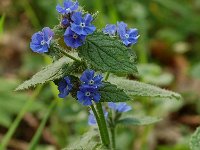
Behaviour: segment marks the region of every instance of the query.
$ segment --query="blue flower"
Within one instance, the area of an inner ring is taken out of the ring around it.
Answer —
[[[70,0],[65,0],[63,4],[64,7],[63,7],[58,4],[56,7],[56,9],[58,12],[59,13],[63,15],[71,13],[76,10],[78,9],[79,4],[76,0],[76,2],[74,2]]]
[[[97,88],[101,86],[102,86],[102,79],[103,79],[102,75],[98,75],[94,76],[95,74],[96,73],[92,70],[87,70],[89,69],[85,70],[80,78],[81,81],[83,85],[86,85],[91,86]]]
[[[63,77],[65,78],[61,80],[58,84],[58,88],[59,92],[58,96],[61,98],[65,98],[69,93],[72,89],[73,86],[71,82],[69,77]]]
[[[80,91],[77,92],[77,95],[78,101],[84,105],[92,105],[92,100],[96,102],[97,103],[99,102],[101,97],[98,91],[98,89],[90,86],[84,85],[86,86],[81,86],[79,87]]]
[[[82,13],[80,12],[76,12],[72,14],[71,21],[72,19],[73,23],[71,23],[71,30],[80,35],[85,35],[92,34],[96,29],[96,27],[95,26],[91,24],[91,22],[93,19],[93,18],[90,14],[86,14],[84,18],[82,17]]]
[[[108,107],[116,111],[121,113],[124,112],[130,111],[132,109],[131,106],[127,105],[127,103],[123,102],[116,103],[110,102],[108,102]]]
[[[71,30],[70,27],[68,27],[65,32],[64,35],[64,42],[65,42],[67,46],[74,48],[78,48],[80,46],[84,43],[85,39],[86,36],[82,35],[79,35]]]
[[[109,36],[115,36],[117,29],[116,25],[112,24],[107,24],[105,28],[103,30],[104,35],[105,34],[109,34]]]
[[[128,29],[127,26],[128,25],[123,22],[118,22],[117,24],[118,28],[117,31],[121,39],[126,46],[131,46],[133,44],[137,43],[138,37],[139,39],[138,30],[136,28],[132,28]]]
[[[68,19],[67,18],[63,18],[61,22],[61,25],[65,27],[70,25],[70,23]]]
[[[54,35],[53,31],[48,27],[46,27],[42,29],[43,30],[36,33],[34,33],[31,39],[30,46],[30,47],[32,50],[33,51],[39,53],[43,53],[48,52],[48,50],[50,46],[51,41]]]
[[[92,111],[91,109],[89,112],[90,113],[88,119],[88,124],[92,126],[92,125],[96,125],[97,124],[96,119],[93,112]],[[104,117],[107,118],[108,116],[108,112],[105,111],[105,109],[103,109],[104,111]]]

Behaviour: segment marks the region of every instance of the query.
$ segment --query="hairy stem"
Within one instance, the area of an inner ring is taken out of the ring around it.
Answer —
[[[72,60],[80,62],[80,60],[70,55],[66,52],[65,51],[60,49],[60,52],[67,57],[71,58]]]
[[[115,126],[110,128],[111,136],[111,145],[113,150],[115,150],[116,146],[114,145],[116,145],[115,140]]]
[[[99,131],[101,140],[103,145],[106,145],[106,142],[104,136],[104,132],[102,128],[101,122],[98,115],[96,110],[94,106],[95,105],[91,105],[91,108],[93,112],[96,119]]]
[[[103,130],[105,141],[106,142],[105,145],[106,146],[108,147],[110,144],[109,134],[108,131],[106,121],[104,115],[104,114],[101,103],[100,102],[96,104],[96,107],[97,111],[100,121],[102,130]]]

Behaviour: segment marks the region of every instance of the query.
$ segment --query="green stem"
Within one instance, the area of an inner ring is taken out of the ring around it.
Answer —
[[[43,130],[48,119],[50,115],[54,109],[56,105],[56,100],[53,100],[48,108],[48,111],[42,121],[38,129],[37,130],[37,131],[32,139],[30,144],[28,148],[28,150],[35,150],[38,142],[41,136],[42,132],[42,130]]]
[[[36,91],[35,91],[33,96],[28,100],[27,101],[21,110],[18,114],[11,126],[10,126],[8,131],[2,140],[0,146],[0,150],[4,150],[8,144],[8,143],[13,135],[23,117],[30,107],[35,99],[39,94],[42,88],[42,86],[38,86],[36,89]]]
[[[96,110],[94,106],[95,105],[91,105],[91,108],[93,112],[96,119],[99,131],[101,140],[103,145],[106,145],[106,142],[104,136],[104,132],[102,128],[101,122],[98,115]]]
[[[110,128],[111,136],[111,145],[113,150],[115,150],[116,146],[114,145],[116,145],[115,140],[115,126]]]
[[[60,52],[64,55],[70,58],[75,61],[80,62],[80,60],[70,55],[66,52],[64,50],[60,49]]]
[[[104,135],[104,139],[106,143],[105,142],[105,146],[109,147],[110,143],[109,135],[106,122],[104,115],[104,114],[101,103],[99,102],[100,103],[96,103],[96,107],[99,118],[100,119],[101,127],[103,131]]]

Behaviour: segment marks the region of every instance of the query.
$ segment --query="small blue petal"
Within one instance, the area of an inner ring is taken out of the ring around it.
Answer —
[[[103,30],[104,35],[105,34],[109,34],[109,36],[115,36],[117,29],[116,25],[111,24],[107,24],[105,28]]]
[[[63,4],[63,7],[58,4],[56,7],[56,9],[58,12],[59,13],[63,15],[66,15],[73,12],[78,9],[79,4],[76,0],[76,2],[72,2],[71,0],[65,0]]]
[[[108,107],[116,111],[121,113],[124,112],[130,111],[132,109],[131,106],[127,105],[127,103],[123,102],[116,103],[110,102],[108,103]]]
[[[73,86],[69,78],[70,77],[64,77],[58,84],[58,88],[59,92],[58,96],[61,98],[65,98],[69,93],[72,89]]]

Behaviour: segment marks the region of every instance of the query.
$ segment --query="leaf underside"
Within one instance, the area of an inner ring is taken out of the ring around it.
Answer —
[[[127,126],[130,125],[140,126],[141,125],[147,125],[155,123],[161,121],[161,119],[155,117],[151,117],[148,116],[140,118],[129,117],[121,119],[117,122],[118,124]]]
[[[127,94],[127,95],[135,97],[157,97],[169,99],[176,99],[178,100],[182,98],[180,94],[173,92],[168,90],[162,89],[156,86],[144,83],[136,81],[130,80],[124,78],[118,77],[112,77],[107,81],[109,81],[114,84],[116,84],[119,88],[124,89],[124,90]]]
[[[52,81],[58,79],[62,77],[66,70],[62,68],[64,67],[63,66],[67,65],[67,63],[71,63],[72,61],[71,59],[64,57],[55,62],[47,66],[37,73],[30,79],[26,81],[20,85],[14,90],[16,91],[23,90],[27,89],[31,87],[34,87],[39,84],[43,84],[49,81]]]
[[[87,62],[98,70],[100,70],[104,72],[121,73],[130,73],[135,74],[137,73],[136,62],[136,57],[135,53],[125,46],[120,41],[113,37],[109,37],[109,36],[99,32],[95,32],[94,34],[88,36],[86,40],[85,44],[78,49],[79,57],[80,57],[87,61]]]

